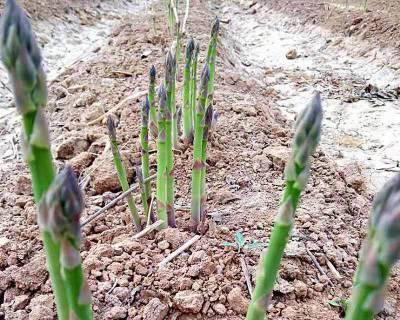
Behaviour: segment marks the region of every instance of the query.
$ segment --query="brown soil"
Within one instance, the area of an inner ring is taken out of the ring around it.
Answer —
[[[167,255],[193,236],[188,230],[189,214],[186,210],[177,210],[179,229],[170,229],[133,241],[134,228],[129,222],[126,204],[121,202],[103,217],[84,228],[84,239],[81,251],[93,296],[96,319],[243,319],[249,296],[240,262],[241,257],[245,259],[253,279],[261,249],[239,253],[223,246],[223,241],[233,241],[235,231],[241,231],[249,241],[267,242],[284,184],[282,171],[289,152],[292,124],[283,118],[273,103],[274,93],[250,80],[243,80],[229,56],[229,25],[223,25],[218,57],[215,104],[219,114],[218,126],[212,136],[208,161],[208,231],[197,243],[159,271],[156,265]],[[115,197],[119,187],[112,166],[110,152],[105,148],[107,140],[104,122],[89,127],[88,123],[132,94],[146,90],[149,67],[154,64],[158,71],[158,81],[162,78],[165,51],[172,41],[167,35],[164,13],[157,6],[154,23],[144,16],[130,17],[129,21],[117,26],[106,44],[91,61],[77,63],[60,76],[50,89],[48,114],[58,168],[70,162],[82,179],[89,173],[92,179],[86,189],[86,218]],[[340,319],[340,310],[329,306],[328,301],[336,297],[348,297],[361,241],[364,236],[371,196],[366,194],[364,182],[357,168],[351,167],[339,171],[322,149],[314,155],[311,178],[299,208],[293,237],[284,259],[270,312],[270,319]],[[0,181],[0,289],[0,319],[55,319],[50,287],[38,232],[28,173],[22,159],[2,166]],[[124,102],[114,114],[119,123],[118,136],[134,181],[133,168],[139,161],[138,137],[140,124],[139,100]],[[176,155],[176,204],[182,207],[190,205],[191,148]],[[195,2],[188,24],[188,33],[201,42],[201,62],[204,58],[212,14],[200,3]],[[399,319],[399,289],[400,273],[396,272],[389,283],[387,304],[378,319]],[[314,255],[326,274],[322,276],[311,260]],[[328,266],[329,262],[341,277],[337,277]]]

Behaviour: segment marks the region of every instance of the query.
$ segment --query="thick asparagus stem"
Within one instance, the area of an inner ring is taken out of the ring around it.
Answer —
[[[150,176],[150,170],[149,149],[148,128],[150,107],[148,98],[146,96],[146,99],[142,105],[142,126],[140,135],[141,145],[141,161],[142,167],[141,165],[142,170],[141,175],[142,179],[145,180]],[[143,186],[143,191],[144,199],[142,199],[143,205],[146,221],[149,213],[149,207],[151,200],[151,181],[146,181]]]
[[[265,255],[260,262],[258,274],[252,300],[247,313],[246,320],[260,320],[265,318],[265,314],[270,301],[282,257],[292,229],[295,212],[301,192],[304,190],[309,177],[310,163],[310,159],[316,148],[319,142],[322,114],[320,95],[317,93],[313,98],[311,102],[299,116],[296,122],[294,140],[293,139],[292,153],[285,170],[286,186],[280,205],[279,212],[275,220],[275,224],[271,234],[269,246]]]
[[[119,150],[116,134],[116,129],[114,121],[111,116],[108,116],[107,121],[108,134],[110,140],[112,153],[113,155],[113,159],[117,172],[119,181],[124,192],[129,189],[129,185],[125,168],[122,162]],[[127,197],[128,206],[133,220],[136,227],[137,231],[141,231],[142,227],[140,218],[133,197],[130,193]]]
[[[161,84],[158,95],[159,97],[158,127],[157,152],[157,181],[156,185],[157,207],[157,216],[159,220],[164,221],[160,228],[166,228],[168,220],[167,213],[167,146],[166,139],[167,141],[166,126],[166,113],[168,112],[166,104],[166,100],[167,98],[165,89],[163,84]]]
[[[185,144],[190,144],[193,140],[193,122],[191,106],[191,71],[192,59],[194,47],[194,43],[193,38],[190,38],[187,43],[186,47],[185,64],[184,72],[183,107],[183,137]]]
[[[199,43],[195,42],[193,53],[191,68],[191,107],[190,105],[192,115],[193,127],[193,131],[194,129],[194,125],[196,114],[196,108],[197,88],[197,73],[198,57],[200,48],[199,47]]]
[[[156,140],[158,134],[157,129],[157,112],[155,102],[155,92],[156,74],[156,70],[154,66],[152,66],[149,73],[150,77],[148,94],[148,98],[150,107],[150,114],[149,123],[148,128],[149,126],[150,133],[154,140]]]
[[[51,237],[61,244],[60,256],[61,274],[64,281],[68,303],[70,308],[69,313],[69,319],[91,320],[93,317],[91,306],[91,294],[82,270],[81,259],[79,250],[81,241],[80,216],[84,208],[83,197],[76,178],[71,168],[67,167],[57,175],[48,190],[44,195],[39,207],[39,218],[38,220],[40,229],[51,234]]]
[[[368,235],[363,245],[360,255],[360,259],[354,282],[353,290],[348,309],[346,313],[345,320],[372,320],[377,313],[381,311],[383,304],[384,292],[390,272],[395,263],[400,259],[400,174],[388,181],[375,198],[369,221]]]
[[[165,82],[167,102],[166,107],[165,129],[166,139],[166,153],[167,165],[166,169],[167,183],[167,199],[166,206],[168,218],[168,225],[172,227],[176,227],[174,207],[174,180],[173,173],[174,167],[173,140],[174,116],[176,122],[176,108],[174,104],[176,61],[173,52],[169,51],[166,58],[166,71]]]
[[[5,10],[2,17],[0,34],[1,58],[8,72],[12,86],[17,110],[22,115],[23,133],[23,138],[25,146],[25,157],[31,173],[33,190],[35,202],[39,203],[43,194],[51,184],[55,174],[47,130],[47,125],[44,113],[42,109],[47,103],[47,94],[46,77],[42,68],[42,57],[26,15],[14,0],[7,0]],[[56,303],[59,320],[67,320],[69,311],[64,282],[61,276],[60,267],[60,243],[54,240],[46,230],[41,233],[47,260],[47,267],[49,272]]]
[[[220,22],[218,17],[216,17],[212,25],[211,35],[207,54],[207,62],[209,66],[210,72],[210,76],[208,86],[208,101],[207,105],[212,104],[213,102],[214,89],[215,71],[216,56],[217,52],[217,47],[218,35],[220,27]]]
[[[202,171],[204,164],[202,160],[203,152],[203,141],[205,121],[205,111],[208,91],[209,71],[208,65],[206,64],[203,69],[200,82],[199,91],[199,97],[196,110],[194,137],[194,149],[193,160],[194,162],[192,172],[192,192],[191,215],[191,224],[193,231],[197,231],[201,218],[201,195],[202,175]]]

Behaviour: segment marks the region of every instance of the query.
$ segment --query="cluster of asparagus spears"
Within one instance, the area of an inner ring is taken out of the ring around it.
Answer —
[[[47,264],[54,292],[59,320],[79,319],[86,320],[92,319],[91,302],[91,295],[82,271],[79,249],[81,237],[80,226],[80,216],[83,209],[83,198],[73,171],[68,167],[56,175],[50,148],[48,129],[44,109],[47,102],[47,93],[46,78],[43,70],[41,53],[31,29],[30,23],[25,14],[14,0],[7,0],[5,11],[2,18],[0,37],[1,53],[1,58],[8,72],[14,95],[17,109],[22,118],[23,132],[22,136],[24,156],[31,173],[34,198],[39,207],[38,222],[40,228],[47,260]]]

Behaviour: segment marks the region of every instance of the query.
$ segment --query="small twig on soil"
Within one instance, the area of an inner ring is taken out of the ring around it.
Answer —
[[[107,116],[111,113],[115,112],[117,110],[127,103],[127,102],[134,101],[138,99],[147,94],[147,90],[145,91],[141,91],[128,96],[125,98],[114,107],[109,110],[105,113],[94,120],[91,121],[86,124],[89,125],[93,125],[101,121]]]
[[[149,225],[144,229],[138,233],[133,236],[133,239],[136,240],[144,236],[154,230],[158,228],[163,222],[162,220],[159,220],[154,223],[150,225]]]
[[[105,206],[92,215],[80,225],[83,227],[97,218],[109,209],[114,206],[117,202],[126,197],[132,192],[136,190],[138,187],[138,185],[133,185],[135,186],[130,187],[127,191],[122,193],[116,198]],[[150,181],[155,178],[156,178],[156,175],[152,175],[143,181]]]
[[[329,285],[330,284],[333,288],[334,286],[334,285],[330,279],[327,275],[326,273],[322,268],[315,257],[310,250],[306,247],[306,251],[307,253],[310,257],[316,267],[321,274],[327,277]]]
[[[131,77],[135,75],[133,73],[121,70],[112,70],[111,73],[116,74],[125,75],[123,76]]]
[[[326,262],[328,267],[336,280],[341,280],[342,278],[342,276],[340,274],[334,266],[326,256],[325,255]]]
[[[188,248],[201,238],[201,236],[200,235],[196,235],[176,250],[169,255],[163,260],[159,263],[158,268],[162,268],[163,267],[169,262],[179,255]]]
[[[240,257],[240,259],[242,270],[244,274],[246,281],[247,287],[251,298],[252,298],[253,292],[253,290],[249,273],[246,261],[245,260],[243,257]]]
[[[113,285],[107,293],[107,294],[111,294],[112,292],[116,287],[118,282],[117,283],[117,279],[116,279],[113,284]]]

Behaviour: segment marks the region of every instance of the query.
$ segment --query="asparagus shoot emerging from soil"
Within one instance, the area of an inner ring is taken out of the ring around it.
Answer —
[[[209,75],[209,69],[207,63],[203,69],[200,81],[199,92],[199,97],[196,110],[194,137],[194,146],[193,161],[194,161],[192,173],[192,192],[191,215],[191,227],[196,233],[201,219],[201,205],[202,171],[204,166],[203,159],[203,143],[205,120],[205,112],[207,99]]]
[[[197,85],[197,71],[198,57],[200,48],[198,42],[195,42],[193,53],[191,68],[191,85],[190,83],[191,91],[191,101],[190,106],[192,115],[193,127],[194,129],[194,126],[196,111]]]
[[[400,259],[400,174],[388,181],[377,195],[374,201],[369,222],[368,235],[363,245],[360,255],[360,259],[354,283],[353,290],[348,309],[346,313],[345,320],[372,320],[377,313],[381,311],[383,306],[384,292],[390,272],[395,263]]]
[[[212,125],[213,118],[214,112],[212,105],[209,105],[206,111],[205,116],[204,129],[203,133],[202,148],[202,161],[203,165],[201,175],[201,207],[200,211],[201,215],[201,219],[205,219],[206,215],[206,203],[207,199],[206,186],[206,169],[207,149],[207,145]]]
[[[148,95],[149,104],[150,108],[149,124],[148,126],[151,134],[154,139],[156,139],[158,134],[157,131],[157,112],[155,104],[155,92],[156,74],[156,70],[154,66],[152,66],[149,73],[150,77]]]
[[[184,142],[187,144],[191,143],[193,139],[193,122],[191,106],[191,71],[192,59],[194,47],[194,42],[193,38],[189,38],[186,47],[185,65],[184,69],[183,100],[183,134]]]
[[[271,234],[269,246],[265,255],[261,260],[259,266],[259,272],[256,279],[256,285],[253,294],[252,300],[247,312],[246,320],[260,320],[265,318],[265,314],[269,304],[282,257],[292,229],[295,215],[295,211],[302,191],[304,190],[309,177],[310,165],[310,159],[316,148],[319,142],[322,116],[322,110],[319,92],[313,98],[311,102],[299,116],[296,122],[291,156],[287,164],[285,171],[286,186],[281,200],[279,212],[275,220],[275,224]]]
[[[112,117],[108,115],[107,122],[108,133],[110,140],[112,153],[113,155],[113,159],[117,172],[118,178],[120,182],[122,189],[125,193],[129,188],[129,185],[127,177],[126,170],[122,162],[117,141],[116,133],[116,129],[114,121]],[[127,196],[128,206],[133,220],[138,232],[142,229],[141,222],[132,194]]]
[[[168,84],[166,81],[167,99],[167,106],[170,110],[171,114],[171,130],[173,147],[177,148],[178,142],[178,128],[177,119],[176,96],[176,83],[177,61],[177,55],[178,45],[175,40],[170,51],[170,58],[168,62],[168,55],[167,53],[166,72],[166,77],[168,77]]]
[[[160,228],[166,228],[168,219],[167,216],[167,145],[166,122],[167,114],[168,112],[166,104],[166,92],[163,84],[161,84],[158,94],[159,98],[158,125],[157,153],[157,179],[156,186],[157,208],[157,216],[159,220],[164,221]]]
[[[65,285],[67,298],[70,309],[69,314],[69,319],[91,320],[93,317],[91,306],[91,294],[82,269],[80,253],[81,234],[80,223],[80,218],[81,214],[84,209],[83,197],[76,178],[71,168],[67,167],[57,175],[48,190],[44,195],[39,207],[39,226],[41,230],[50,233],[52,238],[60,243],[61,248],[60,253],[60,260],[61,272]]]
[[[210,72],[210,76],[208,86],[208,104],[212,104],[213,102],[214,89],[215,71],[216,56],[217,52],[217,47],[218,35],[220,27],[220,22],[218,17],[216,17],[212,25],[211,36],[208,48],[207,57],[207,62],[209,66]]]
[[[143,180],[146,180],[150,175],[149,147],[148,129],[149,119],[150,103],[147,96],[142,105],[142,126],[140,135],[141,147],[141,156],[142,172],[141,176]],[[149,207],[151,200],[151,181],[146,181],[143,186],[143,194],[144,198],[142,198],[143,205],[146,221],[149,213]]]
[[[166,168],[167,186],[167,199],[166,206],[168,218],[168,225],[172,227],[176,227],[174,207],[174,181],[173,172],[174,168],[173,139],[176,124],[176,108],[174,99],[175,95],[175,79],[176,61],[172,50],[168,52],[166,59],[166,74],[165,78],[166,96],[167,101],[166,108],[165,126],[166,144],[166,154],[167,164]]]
[[[47,101],[47,94],[46,77],[42,68],[42,59],[40,51],[31,29],[31,25],[22,9],[18,6],[14,0],[8,0],[1,21],[0,40],[1,58],[8,72],[13,91],[16,106],[19,113],[22,117],[24,153],[32,178],[32,185],[35,202],[39,203],[43,194],[49,187],[55,175],[48,134],[48,130],[45,115],[43,110]],[[60,245],[58,241],[53,240],[47,231],[42,231],[42,238],[47,259],[47,265],[49,272],[56,303],[59,320],[69,320],[69,309],[65,291],[65,287],[60,270]]]

